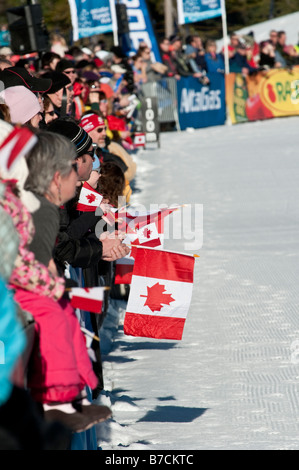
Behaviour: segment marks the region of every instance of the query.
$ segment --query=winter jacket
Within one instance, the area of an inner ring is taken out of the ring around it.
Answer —
[[[11,217],[15,228],[19,236],[20,240],[18,252],[12,273],[9,280],[10,285],[19,287],[35,293],[50,297],[56,300],[62,297],[65,287],[65,282],[63,278],[55,276],[49,271],[47,267],[36,260],[35,256],[28,248],[32,240],[34,233],[34,227],[31,215],[21,201],[13,192],[11,185],[7,184],[3,197],[0,197],[0,207],[6,211]]]
[[[58,234],[57,241],[54,251],[54,259],[58,266],[64,271],[65,261],[74,267],[88,268],[95,265],[101,260],[102,254],[102,244],[94,232],[95,226],[101,217],[97,216],[93,213],[79,215],[81,214],[75,209],[77,200],[73,199],[67,203],[64,207],[60,208],[60,229]]]
[[[86,342],[73,308],[67,300],[63,299],[58,302],[53,300],[22,289],[16,289],[14,298],[24,310],[29,311],[35,319],[37,340],[34,346],[30,365],[28,371],[28,386],[35,401],[42,403],[63,403],[73,401],[86,385],[94,389],[97,385],[98,381],[92,369],[92,363],[87,353]]]
[[[18,319],[12,293],[7,288],[3,280],[0,277],[0,359],[0,406],[7,401],[11,393],[13,385],[12,386],[11,377],[12,373],[19,357],[25,348],[26,344],[26,338],[22,327]]]

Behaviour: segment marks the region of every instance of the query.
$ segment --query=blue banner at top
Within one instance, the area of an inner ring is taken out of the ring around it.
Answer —
[[[124,37],[123,43],[123,47],[126,53],[135,52],[138,50],[140,43],[146,43],[151,50],[151,58],[153,62],[161,62],[161,58],[159,46],[155,35],[147,5],[146,0],[121,0],[120,3],[126,5],[129,27],[129,34],[123,36],[128,36],[128,38]]]
[[[221,0],[177,0],[178,16],[178,20],[179,24],[193,23],[201,21],[222,15]]]
[[[88,37],[99,34],[103,34],[117,30],[117,24],[115,6],[114,0],[90,0],[69,0],[73,31],[73,40],[76,41],[81,38]]]

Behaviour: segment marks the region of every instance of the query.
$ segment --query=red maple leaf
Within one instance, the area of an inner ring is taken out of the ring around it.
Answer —
[[[85,197],[89,200],[88,201],[90,204],[96,200],[96,196],[93,194],[89,194]]]
[[[150,229],[146,228],[145,230],[144,228],[143,235],[145,238],[150,238],[152,231]]]
[[[161,304],[168,305],[172,302],[176,300],[171,297],[171,294],[166,294],[165,285],[160,285],[158,281],[156,284],[151,287],[147,287],[147,295],[141,295],[141,297],[147,297],[147,299],[144,305],[144,306],[148,306],[151,310],[152,312],[156,311],[160,311],[163,307],[163,305]]]

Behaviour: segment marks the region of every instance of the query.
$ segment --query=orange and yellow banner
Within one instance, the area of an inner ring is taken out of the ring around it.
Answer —
[[[226,103],[230,118],[232,124],[243,122],[295,115],[299,115],[299,66],[296,66],[291,69],[273,69],[246,76],[240,74],[232,73],[226,76]]]

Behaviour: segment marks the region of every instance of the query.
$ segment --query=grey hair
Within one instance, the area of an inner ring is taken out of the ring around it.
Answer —
[[[77,158],[76,149],[73,143],[65,136],[47,131],[41,131],[36,134],[38,138],[38,142],[36,144],[27,155],[26,158],[29,174],[25,184],[25,188],[40,195],[44,195],[48,193],[51,181],[53,180],[54,176],[57,171],[64,177],[69,175],[72,170],[72,162]]]

